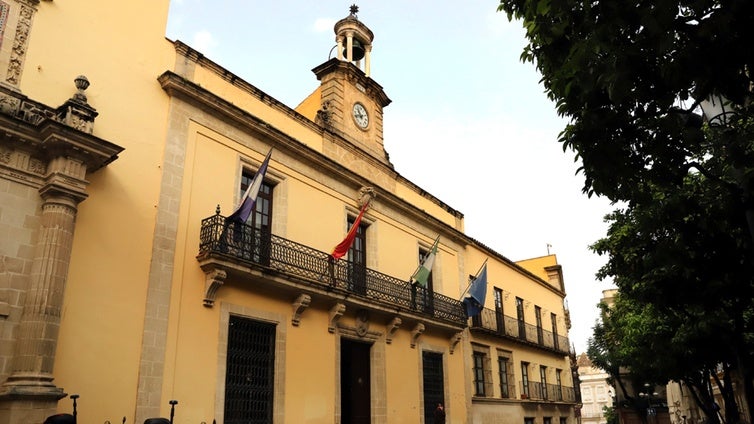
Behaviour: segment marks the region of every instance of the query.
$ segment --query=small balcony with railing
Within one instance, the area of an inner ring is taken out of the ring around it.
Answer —
[[[396,317],[458,333],[467,326],[467,317],[460,301],[412,284],[404,279],[400,279],[343,259],[333,261],[327,253],[242,223],[230,222],[217,211],[215,215],[202,220],[198,261],[206,276],[204,305],[209,307],[213,305],[217,290],[229,279],[255,285],[259,289],[296,299],[294,303],[294,323],[296,311],[304,311],[313,298],[330,299],[337,303],[371,311],[392,318],[394,323]]]
[[[484,308],[479,315],[470,318],[470,326],[473,331],[501,337],[546,350],[566,355],[570,353],[570,346],[567,338],[553,333],[542,328],[525,322],[516,318],[502,314],[500,311]]]
[[[573,387],[569,387],[551,384],[544,384],[540,382],[530,381],[527,383],[521,381],[521,399],[527,400],[538,401],[575,403],[576,401],[575,391]]]

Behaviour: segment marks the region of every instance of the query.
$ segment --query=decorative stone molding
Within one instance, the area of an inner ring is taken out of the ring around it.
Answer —
[[[418,340],[421,335],[425,330],[425,326],[421,323],[417,323],[413,330],[411,332],[411,345],[410,343],[411,348],[415,348],[416,345]]]
[[[359,309],[356,314],[356,324],[355,328],[356,330],[356,334],[360,337],[364,337],[369,331],[369,311],[365,309]]]
[[[362,342],[371,343],[375,343],[379,341],[383,334],[381,332],[373,330],[369,330],[362,335],[358,334],[356,328],[349,326],[340,324],[337,329],[338,334],[342,337],[354,340],[358,340]]]
[[[227,273],[224,269],[213,268],[205,272],[205,296],[203,300],[203,306],[211,308],[214,304],[217,290],[223,285],[225,280],[227,277]]]
[[[88,104],[84,91],[90,84],[85,76],[80,75],[73,80],[78,91],[61,106],[54,108],[32,100],[17,92],[4,87],[0,88],[0,113],[4,114],[36,126],[40,125],[46,120],[51,120],[59,122],[84,133],[92,134],[94,121],[98,114],[96,110]]]
[[[322,102],[321,108],[317,112],[315,122],[321,125],[326,128],[330,127],[332,123],[331,119],[332,117],[332,112],[330,109],[330,100]]]
[[[346,308],[345,304],[341,303],[336,303],[330,310],[329,317],[329,321],[328,332],[335,333],[338,322],[342,316],[345,312]]]
[[[391,345],[392,339],[402,323],[402,319],[400,317],[396,316],[389,322],[387,326],[386,343]]]
[[[461,340],[462,338],[463,333],[462,331],[455,334],[451,337],[449,349],[449,353],[453,355],[455,348]]]
[[[376,199],[377,195],[376,190],[372,187],[365,187],[360,188],[358,195],[358,202],[360,206],[362,206],[367,203],[372,201],[372,200]]]
[[[300,294],[292,304],[293,309],[292,324],[294,326],[299,326],[300,322],[301,314],[309,307],[311,300],[311,296],[307,294]]]
[[[5,81],[14,86],[18,86],[23,68],[33,16],[35,11],[33,7],[21,2],[19,15],[9,61]]]

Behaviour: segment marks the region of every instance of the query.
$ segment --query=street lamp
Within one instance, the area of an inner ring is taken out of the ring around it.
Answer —
[[[652,406],[652,397],[658,396],[658,392],[650,392],[650,390],[654,388],[654,386],[650,386],[649,382],[644,384],[645,392],[639,392],[639,396],[643,398],[647,398],[648,405],[647,410],[647,418],[651,416],[656,416],[656,410]]]
[[[734,113],[734,109],[728,99],[721,95],[712,94],[706,99],[701,101],[699,105],[700,105],[704,117],[710,125],[726,125],[729,121]]]

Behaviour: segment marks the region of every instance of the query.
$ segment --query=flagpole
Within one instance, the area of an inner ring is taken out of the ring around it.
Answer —
[[[424,261],[420,262],[415,270],[411,275],[407,283],[407,285],[409,285],[413,283],[413,278],[419,270],[424,265]],[[437,244],[439,249],[439,245],[438,243],[440,238],[440,234],[438,234],[438,235],[431,246],[430,245],[430,250],[427,255],[431,254],[431,251],[433,247]]]
[[[460,300],[462,301],[465,294],[467,293],[471,286],[478,276],[482,269],[486,264],[488,260],[488,258],[485,259],[485,260],[478,270],[474,277],[469,283],[464,291],[460,297],[459,301]]]

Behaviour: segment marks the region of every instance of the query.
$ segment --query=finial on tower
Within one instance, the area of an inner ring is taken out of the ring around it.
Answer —
[[[358,6],[356,4],[352,4],[350,7],[350,17],[356,18],[357,20],[357,14],[359,10]]]

